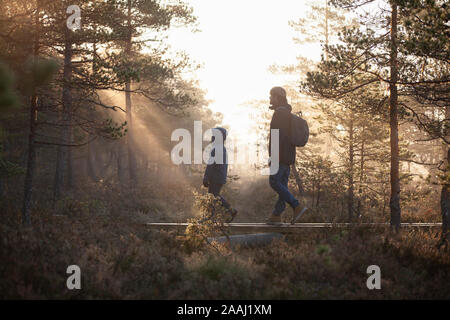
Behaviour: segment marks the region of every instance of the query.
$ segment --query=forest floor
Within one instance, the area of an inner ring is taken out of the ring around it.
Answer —
[[[256,248],[215,246],[205,243],[182,242],[174,231],[150,230],[141,222],[182,219],[180,212],[169,218],[165,210],[174,212],[174,208],[163,208],[166,201],[153,193],[146,198],[147,204],[131,211],[124,199],[119,205],[98,199],[87,201],[69,201],[53,210],[45,209],[33,211],[33,229],[19,228],[20,211],[10,209],[0,210],[0,299],[7,299],[255,299],[450,299],[450,250],[437,250],[438,235],[436,230],[403,230],[398,234],[377,232],[369,228],[357,228],[345,230],[309,230],[277,240],[268,246]],[[66,272],[69,265],[78,265],[81,270],[81,290],[67,290],[66,283],[68,276]],[[366,283],[369,276],[366,269],[371,265],[378,265],[381,271],[381,290],[368,290]],[[166,196],[183,205],[183,195],[165,191]],[[114,192],[116,199],[129,198]],[[113,199],[112,194],[105,194],[105,199]],[[128,199],[130,205],[136,199]]]

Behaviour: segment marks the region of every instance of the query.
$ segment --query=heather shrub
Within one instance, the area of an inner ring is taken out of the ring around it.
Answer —
[[[127,195],[119,193],[113,202],[106,202],[102,195],[119,191],[113,186],[103,186],[101,192],[87,196],[75,195],[58,203],[67,213],[43,207],[33,211],[33,229],[20,228],[20,212],[9,206],[1,212],[0,233],[0,299],[201,299],[449,299],[450,295],[448,290],[450,263],[450,251],[436,249],[439,233],[436,229],[422,230],[404,229],[397,236],[382,228],[363,227],[320,229],[305,229],[295,234],[290,234],[263,247],[232,247],[207,241],[208,238],[231,234],[222,224],[226,218],[218,200],[209,194],[195,194],[194,200],[186,201],[181,209],[182,200],[165,203],[161,201],[157,209],[142,210],[142,204],[151,203],[153,198],[160,197],[157,190],[150,188],[137,191],[140,195],[136,203],[122,201]],[[180,220],[190,218],[191,223],[185,233],[150,229],[145,226],[145,221],[176,221],[175,209]],[[67,267],[74,264],[80,266],[82,290],[67,290]],[[367,267],[371,265],[378,265],[381,270],[381,290],[368,290],[366,284],[368,276]],[[217,212],[213,219],[205,220],[213,206]],[[255,211],[251,219],[258,221],[258,215]],[[272,199],[266,198],[266,208]]]
[[[195,198],[194,206],[199,214],[199,217],[188,219],[189,224],[185,231],[186,247],[190,250],[199,249],[209,244],[217,248],[218,244],[209,242],[208,238],[219,235],[229,236],[229,233],[223,223],[229,218],[229,213],[227,213],[225,208],[222,207],[219,197],[215,198],[212,194],[201,194],[194,192],[194,200]]]

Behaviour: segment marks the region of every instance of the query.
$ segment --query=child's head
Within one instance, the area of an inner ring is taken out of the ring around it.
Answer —
[[[225,141],[227,136],[227,130],[221,127],[217,127],[212,129],[213,133],[211,142],[212,141],[213,143],[215,140],[215,133],[216,135],[219,134],[215,131],[217,130],[221,132],[223,139],[223,141]]]

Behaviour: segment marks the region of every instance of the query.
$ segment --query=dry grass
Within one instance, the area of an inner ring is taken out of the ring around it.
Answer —
[[[33,211],[34,227],[30,230],[19,229],[19,212],[11,207],[5,207],[0,216],[0,298],[37,299],[47,298],[66,299],[339,299],[449,299],[450,251],[439,251],[435,248],[438,238],[436,234],[425,231],[404,231],[399,235],[385,234],[366,228],[347,230],[310,230],[298,235],[292,235],[263,248],[230,248],[218,245],[212,246],[201,240],[195,243],[178,240],[174,232],[147,230],[142,221],[169,221],[182,220],[199,212],[202,208],[193,209],[192,193],[189,189],[164,191],[164,196],[156,189],[135,189],[132,195],[122,193],[113,187],[106,187],[93,197],[77,194],[72,197],[77,200],[65,199],[53,210],[46,208]],[[263,218],[267,212],[257,212],[258,208],[268,208],[273,198],[263,196],[265,187],[261,186],[259,199],[240,212],[240,220],[245,221],[245,210],[253,211],[250,221]],[[78,264],[82,272],[82,290],[66,290],[67,265]],[[374,264],[381,267],[382,290],[367,290],[367,267]],[[203,240],[208,235],[222,232],[217,226],[204,228]],[[200,202],[209,203],[210,197],[199,196]],[[199,234],[199,230],[194,228],[191,234]]]

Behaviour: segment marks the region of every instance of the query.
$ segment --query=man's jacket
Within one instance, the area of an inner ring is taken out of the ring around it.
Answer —
[[[296,150],[295,146],[291,144],[290,134],[291,112],[292,108],[289,104],[285,106],[274,107],[274,111],[270,125],[270,129],[279,129],[279,162],[282,164],[289,165],[294,164],[296,155]],[[269,148],[269,154],[271,157],[271,135],[270,133]]]

